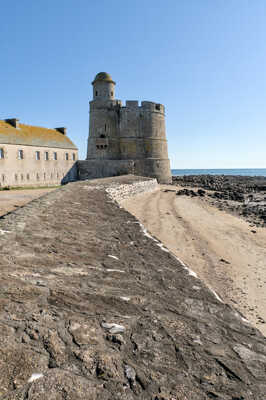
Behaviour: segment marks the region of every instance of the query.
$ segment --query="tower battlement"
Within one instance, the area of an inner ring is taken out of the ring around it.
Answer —
[[[142,101],[141,104],[141,108],[144,110],[152,112],[158,112],[163,114],[165,113],[165,109],[164,105],[163,105],[159,103],[152,102],[146,101]]]
[[[97,178],[98,177],[117,175],[124,173],[128,166],[128,173],[133,173],[144,176],[155,177],[161,183],[171,183],[170,162],[169,164],[165,127],[165,109],[163,105],[158,103],[147,101],[142,101],[139,106],[139,101],[135,100],[127,100],[124,107],[121,101],[115,98],[115,83],[112,78],[108,73],[102,72],[97,74],[92,83],[93,87],[93,99],[90,103],[90,119],[88,145],[87,156],[88,173],[87,177]],[[109,169],[110,175],[108,175],[107,164],[109,165]],[[120,169],[123,164],[123,171]]]

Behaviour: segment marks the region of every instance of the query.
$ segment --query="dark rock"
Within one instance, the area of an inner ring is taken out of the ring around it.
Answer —
[[[176,195],[180,196],[183,195],[192,197],[196,197],[197,195],[197,193],[192,190],[184,189],[182,190],[180,190],[176,192]]]
[[[199,196],[203,197],[204,195],[205,197],[206,191],[202,189],[198,189],[198,191],[197,191]]]
[[[222,262],[226,264],[230,264],[231,263],[226,260],[222,258],[218,261]]]

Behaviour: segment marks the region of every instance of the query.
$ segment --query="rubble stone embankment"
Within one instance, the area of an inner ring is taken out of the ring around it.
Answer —
[[[229,400],[265,400],[266,352],[265,337],[238,313],[204,285],[191,270],[161,245],[134,217],[119,206],[105,189],[119,185],[129,185],[142,178],[121,177],[117,178],[72,183],[30,203],[0,220],[1,264],[0,319],[0,400],[42,400],[46,399],[89,400],[206,400],[210,399]]]

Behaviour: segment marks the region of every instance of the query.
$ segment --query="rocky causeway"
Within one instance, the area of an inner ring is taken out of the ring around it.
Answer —
[[[142,190],[153,190],[157,183],[151,179],[128,176],[72,183],[43,196],[1,218],[0,223],[1,258],[0,323],[0,400],[131,400],[135,399],[160,400],[266,400],[266,338],[236,310],[222,301],[218,294],[208,288],[193,272],[193,265],[187,266],[152,236],[138,220],[122,208],[116,201]]]

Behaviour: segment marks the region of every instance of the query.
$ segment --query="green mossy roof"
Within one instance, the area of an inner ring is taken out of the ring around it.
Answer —
[[[111,75],[105,72],[102,72],[98,73],[95,77],[93,82],[91,83],[94,84],[96,82],[100,81],[104,82],[108,82],[115,83],[112,79]]]
[[[46,128],[27,125],[23,124],[19,124],[18,128],[13,127],[11,124],[3,120],[0,120],[0,144],[33,145],[31,146],[50,147],[72,149],[78,150],[77,148],[69,138],[55,129],[50,129]]]

